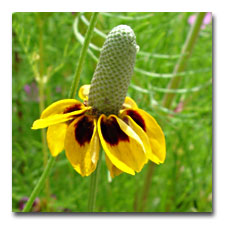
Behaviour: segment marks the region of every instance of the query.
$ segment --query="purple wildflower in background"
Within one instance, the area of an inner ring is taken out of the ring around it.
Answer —
[[[26,202],[28,201],[28,197],[23,197],[19,202],[19,210],[21,210],[22,211],[24,207]]]
[[[32,206],[32,212],[40,212],[41,207],[40,200],[39,198],[36,198]],[[25,206],[25,205],[29,198],[27,197],[23,197],[19,202],[19,210],[20,210],[22,211]]]
[[[182,101],[180,102],[179,102],[177,106],[174,110],[175,113],[178,113],[182,111],[184,106],[184,102]]]
[[[30,93],[31,89],[29,85],[27,83],[24,87],[24,91],[28,94]]]
[[[205,28],[207,24],[211,23],[212,18],[212,14],[211,12],[207,12],[203,20],[203,22],[201,28],[203,29]],[[195,21],[196,17],[196,15],[191,15],[188,19],[188,23],[191,25],[193,25]]]
[[[26,94],[27,98],[27,101],[30,101],[39,102],[39,90],[37,85],[36,82],[32,82],[29,86],[29,84],[27,84],[24,86],[24,90]]]
[[[62,90],[61,86],[59,85],[57,85],[55,89],[56,93],[60,93]]]

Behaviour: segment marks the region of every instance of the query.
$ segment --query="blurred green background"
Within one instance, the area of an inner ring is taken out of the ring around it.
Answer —
[[[167,85],[172,77],[174,68],[180,56],[181,50],[195,18],[195,13],[115,13],[99,13],[96,28],[82,72],[79,86],[90,83],[105,36],[115,25],[124,24],[131,26],[135,33],[140,50],[137,55],[135,71],[127,94],[135,100],[139,107],[145,110],[156,118],[165,133],[167,146],[167,155],[165,163],[155,167],[150,186],[146,193],[146,205],[142,211],[149,212],[212,212],[212,29],[211,14],[206,14],[192,55],[184,72],[180,74],[181,80],[179,87],[175,91],[175,98],[170,109],[163,108],[162,101],[164,95],[168,92]],[[42,173],[47,156],[44,157],[42,139],[43,131],[30,129],[32,124],[39,116],[42,109],[57,100],[67,98],[91,13],[13,13],[12,18],[12,212],[20,211]],[[68,212],[83,212],[87,211],[90,177],[82,177],[74,171],[63,152],[59,156],[50,174],[49,180],[35,202],[33,211]],[[132,212],[139,211],[142,204],[143,187],[148,169],[148,165],[139,173],[134,176],[125,173],[109,181],[104,157],[100,173],[96,207],[97,212]],[[40,87],[39,76],[44,80],[44,85]]]

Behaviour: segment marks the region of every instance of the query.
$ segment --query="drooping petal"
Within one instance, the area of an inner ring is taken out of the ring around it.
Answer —
[[[107,166],[109,171],[110,171],[110,175],[112,179],[113,178],[116,176],[120,175],[123,171],[120,170],[113,164],[112,163],[108,157],[106,156],[108,155],[105,155],[106,163]]]
[[[64,99],[66,100],[61,100],[54,103],[49,106],[42,112],[41,117],[40,119],[36,120],[33,124],[32,129],[38,129],[47,127],[51,125],[55,125],[55,124],[64,122],[70,120],[74,118],[74,116],[82,114],[84,112],[90,108],[86,107],[80,102],[74,99]]]
[[[145,152],[148,159],[152,153],[152,152],[148,136],[147,135],[140,126],[135,123],[133,119],[129,116],[125,116],[123,119],[132,129],[139,137],[141,140],[145,148]]]
[[[142,109],[137,109],[133,110],[131,109],[127,109],[122,112],[122,117],[126,115],[132,118],[135,123],[143,129],[143,130],[147,135],[148,136],[151,147],[152,152],[153,154],[149,159],[156,163],[163,163],[165,159],[166,155],[166,149],[165,138],[162,130],[154,118]]]
[[[57,114],[51,115],[45,118],[34,121],[33,126],[32,124],[32,129],[39,129],[43,128],[60,123],[68,121],[75,118],[75,116],[79,115],[88,110],[88,108],[83,108],[85,109],[74,111],[69,113],[61,114]]]
[[[98,122],[98,131],[101,143],[106,154],[109,158],[112,163],[119,169],[124,172],[134,175],[135,171],[140,172],[144,165],[147,161],[147,156],[146,158],[144,146],[141,140],[138,136],[127,124],[117,117],[113,115],[107,117],[104,115],[100,115]]]
[[[96,127],[96,122],[94,118],[88,115],[82,115],[76,119],[71,123],[67,129],[65,140],[65,149],[66,155],[71,164],[77,172],[83,176],[89,176],[96,168],[97,163],[99,156],[100,145]]]
[[[90,85],[84,85],[80,87],[78,94],[79,98],[83,100],[88,100],[88,96],[90,88]]]
[[[85,106],[80,102],[74,99],[63,99],[65,100],[60,100],[55,102],[50,105],[43,111],[41,115],[41,119],[47,118],[48,117],[52,115],[59,114],[64,114],[70,112],[84,109]]]
[[[57,156],[64,148],[64,143],[66,132],[68,125],[65,123],[61,123],[59,124],[53,125],[48,127],[47,134],[47,140],[48,146],[53,157]]]
[[[134,109],[138,108],[138,107],[135,101],[131,98],[127,96],[126,96],[125,100],[123,104],[123,108],[126,109],[131,109],[129,108]]]
[[[140,138],[142,141],[144,145],[146,152],[146,157],[152,161],[157,164],[161,163],[160,162],[158,158],[158,157],[155,156],[155,154],[153,154],[151,147],[149,137],[148,139],[147,133],[145,133],[143,129],[135,122],[134,121],[130,116],[125,116],[124,118],[126,119],[129,125]]]

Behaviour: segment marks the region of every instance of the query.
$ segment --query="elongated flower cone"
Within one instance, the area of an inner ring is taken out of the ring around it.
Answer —
[[[98,115],[102,113],[107,115],[112,114],[118,115],[119,110],[121,109],[124,102],[133,72],[135,62],[136,54],[138,47],[136,44],[136,39],[135,35],[133,31],[129,26],[125,25],[119,25],[113,29],[108,35],[102,49],[99,62],[96,69],[92,80],[89,94],[88,105],[93,107],[94,111],[95,109]]]

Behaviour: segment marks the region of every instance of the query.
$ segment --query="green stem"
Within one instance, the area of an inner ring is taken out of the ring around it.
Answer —
[[[39,106],[39,110],[41,114],[45,107],[44,94],[44,79],[43,81],[44,75],[44,56],[43,37],[43,21],[41,13],[38,13],[37,16],[38,20],[39,32],[39,58],[40,56],[39,63],[39,70],[37,82],[38,82],[39,92],[39,99],[40,97]],[[42,129],[41,134],[42,140],[42,144],[43,148],[42,149],[43,153],[43,157],[44,167],[47,165],[47,145],[45,135],[45,131],[46,130]]]
[[[43,155],[43,167],[45,168],[47,166],[48,158],[48,150],[46,138],[46,129],[42,129],[41,132],[42,151]],[[44,109],[44,88],[41,80],[39,83],[39,92],[40,102],[39,101],[40,114]],[[46,178],[45,183],[45,187],[44,189],[47,201],[48,201],[50,197],[49,180],[50,179]]]
[[[55,157],[53,157],[51,156],[48,162],[46,167],[43,172],[37,184],[31,194],[28,201],[25,206],[23,210],[23,212],[29,212],[36,197],[39,193],[40,192],[42,187],[43,187],[45,181],[49,174],[50,170],[52,167],[55,161]]]
[[[94,27],[96,23],[98,13],[93,13],[90,24],[90,26],[88,29],[87,35],[85,36],[85,40],[84,42],[86,46],[85,48],[82,48],[82,52],[81,53],[82,57],[80,57],[78,64],[79,69],[76,69],[72,86],[70,92],[69,97],[71,98],[75,96],[76,91],[77,87],[80,77],[80,73],[82,69],[83,63],[91,37],[92,33],[93,33]],[[51,156],[50,157],[50,158],[47,165],[44,170],[39,181],[36,185],[32,192],[30,197],[23,210],[23,212],[28,212],[30,209],[36,197],[39,193],[43,185],[43,184],[47,178],[51,168],[52,167],[55,160],[55,158]],[[43,78],[39,81],[43,82]],[[95,196],[93,196],[93,199],[95,199]]]
[[[145,181],[143,188],[143,190],[141,200],[141,205],[139,211],[142,212],[144,211],[147,201],[150,187],[151,186],[152,178],[154,172],[155,164],[150,162],[149,161],[148,168]]]
[[[88,28],[82,48],[81,52],[76,69],[73,82],[72,83],[71,89],[69,94],[69,98],[74,98],[76,93],[80,78],[80,76],[84,62],[87,52],[90,41],[94,30],[95,25],[97,21],[98,12],[94,12],[92,15],[90,22],[90,24]]]
[[[202,22],[206,13],[204,12],[200,12],[202,13],[198,13],[194,24],[191,28],[190,32],[189,32],[186,40],[181,53],[181,56],[178,61],[174,69],[174,74],[182,72],[185,70],[188,60],[190,57],[198,36],[201,28]],[[163,103],[162,105],[167,108],[170,108],[172,104],[173,100],[175,96],[175,93],[166,93],[163,99]],[[167,88],[170,89],[177,89],[181,81],[181,78],[183,77],[175,76],[170,80],[170,81]]]
[[[102,151],[103,150],[100,150],[98,164],[96,169],[91,176],[90,187],[89,197],[88,206],[88,211],[90,212],[94,212],[96,199],[97,193],[98,178],[100,170],[101,163]]]
[[[39,77],[38,81],[39,93],[39,99],[40,97],[39,106],[40,114],[41,114],[45,107],[45,101],[44,96],[45,84],[43,79],[44,77],[44,53],[43,34],[43,22],[44,20],[42,12],[37,14],[37,18],[39,29],[39,58],[40,56],[39,63]],[[48,160],[48,152],[46,138],[46,129],[42,129],[41,132],[42,149],[43,157],[43,164],[44,168],[46,167]],[[45,193],[47,201],[50,197],[49,182],[48,177],[45,182]]]
[[[192,52],[198,36],[201,28],[202,22],[206,13],[202,12],[198,13],[194,24],[191,28],[189,32],[186,40],[184,45],[182,49],[181,55],[178,61],[174,68],[174,74],[184,71],[186,67],[188,60],[190,57]],[[147,198],[151,184],[152,179],[154,170],[155,164],[149,163],[148,165],[147,172],[144,184],[142,193],[140,211],[144,211],[147,200]],[[165,107],[170,108],[172,104],[173,100],[175,96],[175,93],[166,93],[164,96],[162,105]],[[174,76],[170,81],[167,88],[170,89],[176,89],[178,88],[181,81],[181,77],[175,76]]]

